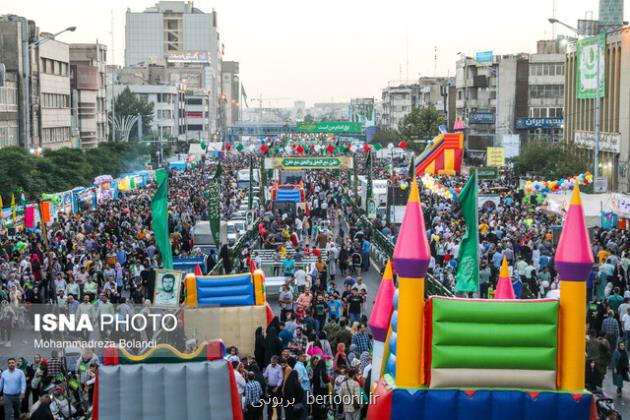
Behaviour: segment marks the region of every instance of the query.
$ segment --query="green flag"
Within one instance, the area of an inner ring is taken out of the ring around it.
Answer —
[[[477,292],[479,289],[478,279],[479,263],[479,244],[478,231],[477,208],[477,188],[476,171],[474,171],[469,180],[461,191],[458,198],[462,211],[466,226],[466,232],[460,244],[457,259],[458,265],[456,279],[455,292]]]
[[[260,169],[259,180],[260,180],[259,185],[260,202],[263,206],[265,205],[264,188],[267,183],[266,179],[267,179],[266,175],[265,162],[265,158],[261,156],[259,171]]]
[[[384,147],[379,143],[374,143],[373,146],[374,150],[379,151]]]
[[[409,157],[410,161],[409,165],[408,174],[409,177],[412,178],[415,176],[415,158],[414,154],[411,154]]]
[[[173,269],[171,242],[170,242],[168,224],[168,174],[166,170],[161,169],[156,172],[156,179],[158,184],[158,188],[154,196],[151,204],[152,220],[152,226],[156,243],[161,255],[162,261],[162,267],[166,269]]]

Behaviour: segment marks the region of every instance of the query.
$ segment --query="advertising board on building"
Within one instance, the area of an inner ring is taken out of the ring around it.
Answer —
[[[312,169],[353,169],[353,158],[350,156],[342,156],[338,157],[281,157],[267,158],[264,166],[273,169],[291,170]]]
[[[361,133],[361,124],[357,122],[337,121],[332,121],[330,122],[319,122],[315,123],[301,122],[296,123],[297,132],[326,133]]]
[[[620,133],[600,133],[599,150],[607,152],[620,153],[621,135]],[[594,132],[588,131],[580,131],[576,130],[574,138],[574,142],[578,147],[590,149],[594,149],[595,141],[595,136]]]
[[[475,56],[477,63],[492,63],[493,61],[493,51],[484,51],[482,52],[477,52]]]
[[[470,112],[468,118],[469,124],[495,124],[495,117],[494,113],[490,112]]]
[[[211,54],[207,51],[188,51],[186,52],[169,54],[167,57],[167,61],[171,63],[211,63]]]
[[[564,123],[563,118],[518,118],[516,121],[516,129],[525,129],[548,128],[562,128]]]
[[[501,139],[501,143],[504,150],[504,158],[507,159],[520,155],[520,136],[517,134],[504,134]]]
[[[79,65],[71,65],[71,85],[72,89],[85,90],[98,90],[99,86],[98,68],[93,66]]]

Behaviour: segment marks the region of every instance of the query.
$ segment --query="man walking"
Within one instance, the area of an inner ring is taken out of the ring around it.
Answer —
[[[25,376],[22,370],[16,369],[16,359],[12,357],[8,359],[8,369],[0,374],[0,389],[4,396],[4,412],[5,420],[19,420],[21,401],[25,396],[26,388],[26,381]]]

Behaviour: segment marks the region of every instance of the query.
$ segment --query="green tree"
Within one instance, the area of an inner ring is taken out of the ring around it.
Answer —
[[[313,123],[314,121],[314,117],[310,114],[306,114],[304,117],[303,121],[307,123]]]
[[[154,103],[148,102],[146,98],[135,94],[127,87],[116,97],[115,112],[116,118],[123,118],[127,116],[134,116],[138,114],[142,115],[143,137],[150,135],[151,129],[151,123],[153,119]],[[131,128],[129,139],[132,140],[138,140],[137,130],[137,126],[135,123],[132,129]]]
[[[384,146],[392,142],[396,147],[401,139],[401,137],[397,130],[388,128],[382,128],[377,131],[371,142],[374,143],[379,143]]]
[[[404,138],[409,139],[416,138],[420,140],[430,140],[439,133],[439,126],[446,123],[446,118],[431,104],[428,106],[415,109],[405,116],[399,124],[399,131]]]
[[[546,179],[558,179],[577,175],[588,170],[589,166],[589,162],[573,144],[537,142],[529,145],[523,148],[518,156],[510,159],[514,166],[514,171],[516,175],[521,176],[531,175],[544,177]]]

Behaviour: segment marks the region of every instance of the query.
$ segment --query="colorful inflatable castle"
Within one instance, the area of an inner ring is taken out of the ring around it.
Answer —
[[[169,420],[173,419],[206,420],[243,419],[241,403],[234,376],[231,363],[223,359],[225,352],[224,346],[220,339],[200,346],[193,354],[182,354],[169,345],[161,344],[140,356],[131,355],[123,349],[115,347],[106,347],[104,357],[104,365],[99,368],[93,400],[93,420],[116,420],[123,419],[146,420]]]
[[[392,305],[377,301],[381,298],[388,299],[392,296],[390,281],[385,278],[379,291],[370,322],[376,339],[383,339],[383,319],[390,319],[381,366],[375,365],[373,371],[382,375],[374,387],[368,420],[402,419],[435,420],[449,419],[582,420],[590,419],[594,409],[593,395],[585,391],[586,279],[593,263],[593,258],[578,188],[574,192],[555,257],[556,266],[560,275],[560,299],[518,300],[496,300],[430,297],[425,301],[424,282],[430,255],[417,187],[414,179],[393,257],[393,267],[400,285],[393,294]]]
[[[266,327],[273,317],[273,313],[267,304],[264,290],[265,276],[261,270],[257,270],[252,273],[233,274],[220,276],[199,276],[192,273],[187,274],[185,278],[186,294],[184,316],[184,329],[187,337],[195,337],[198,341],[205,340],[221,339],[231,346],[235,346],[244,354],[253,354],[255,333],[258,327]]]
[[[419,157],[415,160],[416,175],[421,176],[425,174],[438,175],[455,175],[460,173],[463,156],[463,150],[464,134],[461,132],[449,133],[443,132],[432,140]]]

